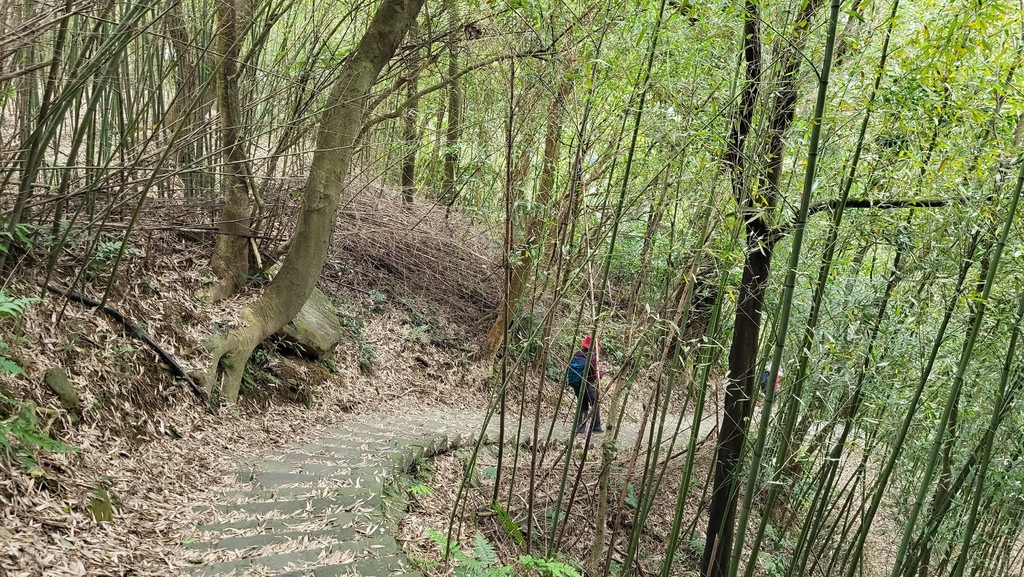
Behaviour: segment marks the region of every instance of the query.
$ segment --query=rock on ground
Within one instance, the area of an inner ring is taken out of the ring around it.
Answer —
[[[321,358],[330,352],[340,341],[342,333],[342,326],[334,306],[328,297],[318,289],[315,289],[294,320],[283,328],[278,335],[283,341],[298,348],[302,354],[314,359]]]

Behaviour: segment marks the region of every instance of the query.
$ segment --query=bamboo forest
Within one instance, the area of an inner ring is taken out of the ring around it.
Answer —
[[[594,0],[0,0],[0,576],[336,576],[1024,577],[1024,205],[1024,2],[1020,0]]]

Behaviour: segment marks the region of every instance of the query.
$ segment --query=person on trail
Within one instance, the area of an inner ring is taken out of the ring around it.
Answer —
[[[599,346],[595,341],[593,353],[590,353],[591,345],[591,336],[587,335],[581,343],[581,350],[575,352],[567,369],[568,386],[572,387],[581,404],[580,410],[576,424],[577,432],[582,435],[587,432],[587,424],[591,425],[589,431],[598,433],[603,432],[598,395],[598,387],[599,379],[603,374],[598,368],[598,358]]]
[[[761,378],[761,387],[763,393],[767,394],[768,390],[768,384],[770,377],[771,366],[769,363],[765,368]],[[780,384],[784,374],[784,368],[780,365],[775,382],[774,392],[775,392],[776,397],[780,389]]]

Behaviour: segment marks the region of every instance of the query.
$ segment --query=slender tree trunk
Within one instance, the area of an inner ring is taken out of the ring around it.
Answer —
[[[508,306],[499,305],[496,320],[487,334],[481,353],[481,358],[491,359],[500,347],[504,338],[506,315],[515,313],[534,267],[535,259],[547,220],[547,211],[552,203],[555,181],[555,172],[560,152],[564,100],[571,86],[569,80],[564,80],[551,103],[545,134],[542,164],[534,206],[534,211],[526,225],[524,240],[516,250],[508,293]],[[520,167],[526,166],[526,161],[520,161]]]
[[[660,194],[650,207],[647,224],[639,257],[640,265],[627,297],[628,299],[625,317],[630,323],[630,335],[632,336],[634,326],[632,321],[640,296],[641,289],[650,269],[652,252],[657,231],[663,215],[667,193],[670,185],[670,168],[666,166],[663,183]]]
[[[420,141],[418,131],[419,99],[416,95],[418,91],[419,69],[419,47],[413,47],[406,58],[406,91],[409,104],[403,112],[403,141],[406,148],[401,165],[401,187],[404,204],[412,204],[415,196],[415,179],[416,159]],[[417,34],[417,28],[414,21],[409,35],[414,39]]]
[[[173,155],[174,159],[173,169],[180,171],[185,197],[190,198],[196,195],[193,170],[184,168],[193,162],[195,155],[194,133],[195,117],[193,102],[199,97],[197,68],[190,49],[190,39],[182,12],[181,2],[177,0],[168,0],[166,10],[165,27],[175,54],[177,91],[175,98],[171,101],[167,115],[167,131],[171,134],[177,132],[184,136],[184,142],[178,144]]]
[[[727,569],[733,538],[737,482],[735,476],[746,425],[744,421],[753,389],[754,376],[750,367],[740,368],[743,364],[754,365],[743,361],[743,356],[756,357],[764,287],[770,267],[770,253],[774,243],[759,247],[761,240],[769,241],[763,221],[751,220],[747,229],[747,255],[744,268],[729,359],[730,378],[727,384],[724,416],[720,432],[713,476],[713,490],[701,567],[701,577],[720,577]],[[723,161],[730,170],[734,197],[737,203],[742,203],[746,195],[744,146],[750,131],[754,108],[760,91],[762,58],[759,3],[754,0],[747,0],[745,4],[743,42],[745,69],[745,82],[738,107],[735,113],[730,136]]]
[[[736,116],[725,160],[732,172],[734,192],[741,210],[757,209],[762,215],[747,218],[746,228],[747,248],[728,362],[729,374],[724,404],[724,414],[717,448],[712,495],[701,569],[701,577],[721,577],[728,571],[732,552],[740,481],[739,462],[749,423],[750,410],[756,390],[757,366],[761,320],[774,246],[779,233],[771,228],[764,213],[771,212],[778,200],[787,133],[794,117],[797,98],[797,75],[801,59],[798,49],[799,41],[809,28],[811,18],[823,0],[811,0],[805,4],[796,20],[789,45],[780,59],[781,74],[769,116],[769,137],[763,157],[766,166],[758,186],[763,198],[753,199],[746,188],[743,149],[756,101],[761,66],[758,3],[748,2],[745,14],[744,39],[744,58],[747,66],[746,84]]]
[[[257,345],[292,320],[312,293],[327,256],[339,202],[348,178],[356,139],[363,123],[367,96],[381,70],[391,58],[420,10],[423,0],[384,0],[362,38],[341,69],[328,98],[318,134],[316,150],[291,246],[279,272],[260,297],[241,311],[241,325],[218,338],[207,374],[203,378],[208,391],[212,391],[220,379],[220,398],[229,403],[236,403],[245,365]]]
[[[459,77],[459,60],[460,44],[463,34],[458,9],[454,1],[448,3],[448,8],[451,13],[451,20],[455,29],[453,36],[449,43],[449,53],[447,74],[451,82],[448,89],[448,101],[447,105],[448,119],[447,129],[445,133],[445,147],[443,161],[442,198],[447,208],[446,215],[450,210],[457,198],[457,180],[459,168],[459,160],[458,147],[462,132],[462,83]]]
[[[836,26],[841,0],[831,0],[824,57],[819,78],[816,104],[811,122],[811,129],[804,182],[799,206],[794,222],[790,255],[779,315],[774,351],[771,357],[768,383],[775,383],[779,373],[791,315],[797,274],[810,202],[813,195],[819,152],[818,148],[835,43]],[[764,453],[764,447],[775,397],[774,387],[768,385],[752,455],[738,527],[736,541],[732,555],[730,576],[737,575],[743,551],[744,540],[754,497],[758,475]],[[755,537],[755,543],[744,577],[752,577],[756,563],[760,543]]]
[[[33,71],[18,79],[16,88],[17,128],[21,153],[17,156],[21,175],[20,185],[11,211],[7,216],[4,228],[6,233],[0,240],[0,272],[4,269],[9,255],[14,248],[13,241],[18,225],[22,223],[25,206],[32,194],[32,189],[36,176],[36,169],[32,159],[33,141],[33,128],[32,121],[33,112],[38,108],[38,96],[36,92],[37,72]],[[36,45],[31,43],[22,48],[18,57],[21,67],[28,68],[34,64]],[[36,2],[24,2],[23,7],[23,19],[27,22],[34,18],[39,6]],[[41,113],[39,117],[40,125],[46,119]]]
[[[747,251],[728,362],[729,376],[726,392],[724,413],[716,456],[713,491],[701,571],[702,577],[721,577],[727,570],[733,542],[739,483],[739,460],[748,425],[747,420],[758,374],[755,365],[757,359],[761,317],[764,306],[764,299],[775,241],[762,221],[756,220],[747,225]]]
[[[240,73],[237,62],[240,51],[239,16],[235,0],[220,0],[217,5],[219,28],[217,35],[217,43],[222,60],[218,76],[218,102],[223,154],[225,162],[221,184],[224,203],[220,217],[218,238],[211,261],[211,268],[218,281],[211,291],[212,299],[219,300],[231,296],[243,285],[249,272],[250,219],[246,172],[246,154],[241,135],[241,109],[238,79]]]

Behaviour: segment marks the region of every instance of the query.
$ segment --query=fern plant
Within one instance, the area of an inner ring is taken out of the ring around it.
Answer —
[[[4,230],[0,230],[0,252],[5,253],[9,253],[9,246],[13,245],[17,245],[31,250],[33,245],[31,237],[39,228],[37,225],[22,223],[16,225],[14,229],[13,233],[6,230],[6,222],[4,222]]]
[[[525,555],[520,558],[520,562],[524,569],[537,572],[543,577],[580,577],[580,572],[573,566],[555,559],[546,559]]]
[[[28,468],[36,463],[32,456],[32,451],[39,449],[54,452],[72,452],[77,449],[51,438],[40,424],[33,407],[29,404],[21,403],[4,396],[0,396],[0,403],[9,406],[3,409],[13,408],[12,415],[0,421],[0,459],[7,461],[16,460],[22,467]]]
[[[28,306],[40,300],[34,297],[12,297],[8,295],[2,290],[0,290],[0,318],[16,318],[22,316]],[[24,374],[23,368],[15,362],[5,356],[8,347],[3,335],[0,335],[0,375],[4,374],[13,375],[20,375]]]
[[[458,564],[454,570],[456,577],[509,577],[516,574],[515,566],[503,565],[493,545],[480,533],[475,534],[472,543],[472,556],[463,551],[459,545],[448,541],[444,536],[430,529],[427,534],[441,549],[453,557]],[[580,577],[581,575],[577,568],[559,559],[546,559],[523,554],[519,559],[519,563],[526,571],[539,574],[543,577]]]
[[[514,570],[512,566],[503,565],[492,544],[481,534],[476,534],[473,539],[472,556],[468,555],[457,543],[451,542],[438,532],[432,530],[427,532],[428,536],[444,551],[448,552],[458,564],[455,568],[455,577],[508,577],[514,574]]]

